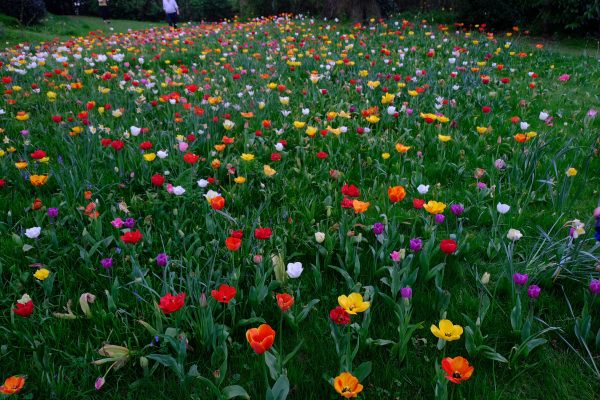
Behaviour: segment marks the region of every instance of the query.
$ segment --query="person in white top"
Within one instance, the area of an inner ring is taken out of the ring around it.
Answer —
[[[177,17],[179,14],[179,9],[176,0],[163,0],[163,8],[166,14],[166,18],[169,25],[177,30]]]

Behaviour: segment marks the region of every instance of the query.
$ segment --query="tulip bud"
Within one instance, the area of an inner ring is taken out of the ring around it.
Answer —
[[[96,298],[96,296],[90,293],[83,293],[80,297],[79,301],[81,309],[88,319],[92,317],[92,312],[89,306],[89,303],[94,303]]]
[[[144,370],[148,368],[149,361],[148,360],[146,357],[142,356],[139,360],[140,365]]]
[[[200,305],[202,308],[206,308],[208,305],[206,294],[206,293],[203,292],[200,297]]]
[[[323,243],[325,239],[325,233],[321,232],[317,232],[313,235],[315,235],[315,239],[318,244]]]
[[[286,272],[284,263],[283,258],[280,254],[275,254],[271,256],[271,260],[273,265],[276,280],[283,283],[285,281],[286,277]]]
[[[489,272],[485,272],[481,278],[480,281],[483,285],[487,285],[488,284],[490,280],[490,276],[491,276]]]

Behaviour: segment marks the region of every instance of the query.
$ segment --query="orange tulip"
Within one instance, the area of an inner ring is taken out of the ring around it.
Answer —
[[[367,211],[370,205],[370,203],[368,202],[363,202],[355,199],[355,200],[352,201],[352,205],[354,209],[355,213],[363,213]]]
[[[406,146],[400,143],[399,143],[395,145],[396,150],[400,153],[403,154],[407,153],[411,148],[411,146]]]
[[[225,205],[225,199],[221,196],[217,196],[211,199],[210,200],[210,204],[213,209],[217,210],[221,210]]]
[[[291,309],[294,303],[294,297],[287,293],[283,293],[281,294],[276,294],[276,298],[278,307],[282,310],[280,311],[286,312]]]
[[[388,190],[388,194],[389,200],[393,203],[399,202],[403,200],[405,198],[406,194],[405,188],[403,186],[397,185],[399,186],[389,187]]]
[[[48,175],[31,175],[30,177],[30,181],[31,185],[37,187],[42,186],[46,183],[48,179]]]
[[[7,378],[2,386],[0,386],[0,393],[6,395],[10,395],[15,394],[21,391],[24,386],[26,381],[24,377],[20,376],[12,376]]]
[[[526,142],[528,140],[527,135],[520,133],[515,135],[514,134],[514,138],[517,142],[522,143]]]
[[[469,365],[469,361],[464,358],[459,356],[454,358],[447,357],[442,360],[442,369],[447,373],[446,378],[452,382],[458,384],[469,379],[474,371],[474,367]]]
[[[363,390],[363,385],[360,384],[358,379],[349,372],[343,372],[334,379],[334,387],[337,392],[344,398],[356,398],[358,394]]]
[[[262,324],[257,328],[252,328],[247,330],[246,335],[247,340],[250,345],[254,351],[258,354],[263,354],[272,347],[275,338],[276,332],[272,329],[270,325],[266,324]]]

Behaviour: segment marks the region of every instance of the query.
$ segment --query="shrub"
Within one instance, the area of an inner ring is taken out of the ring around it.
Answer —
[[[46,14],[46,8],[43,0],[3,0],[0,3],[0,11],[19,20],[19,22],[25,25],[33,25],[39,23]]]

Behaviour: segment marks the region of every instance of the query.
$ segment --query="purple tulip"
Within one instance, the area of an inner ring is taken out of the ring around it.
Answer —
[[[100,390],[105,383],[105,378],[103,377],[98,377],[96,380],[94,385],[95,389],[96,390]]]
[[[158,266],[164,267],[166,266],[168,262],[168,258],[167,254],[163,253],[159,253],[156,258],[156,262]]]
[[[383,233],[384,229],[384,225],[381,223],[378,222],[374,224],[372,229],[375,235],[380,235]]]
[[[112,258],[105,258],[100,261],[100,262],[102,266],[106,269],[108,269],[112,267],[113,266],[113,262]]]
[[[401,253],[398,251],[393,251],[390,255],[392,261],[397,262],[401,261]]]
[[[435,223],[438,224],[442,224],[444,222],[445,218],[446,217],[442,214],[436,214],[434,218]]]
[[[405,288],[401,288],[400,293],[401,293],[401,297],[405,299],[409,299],[412,298],[412,289],[409,287],[403,287]]]
[[[457,216],[461,216],[463,214],[464,210],[464,206],[461,204],[452,204],[450,207],[451,212],[455,215]]]
[[[423,246],[423,243],[421,239],[419,238],[415,238],[410,240],[410,248],[413,252],[417,252],[421,250]]]
[[[47,213],[50,218],[57,218],[59,211],[59,209],[57,208],[48,208]]]
[[[589,289],[591,293],[595,295],[599,295],[600,293],[600,280],[592,279],[589,285]]]
[[[522,286],[526,284],[528,280],[528,275],[526,274],[517,273],[513,274],[513,279],[514,283],[520,286]]]
[[[541,289],[539,286],[535,285],[530,285],[528,288],[527,293],[529,297],[533,299],[537,299],[540,295]]]
[[[503,170],[506,166],[506,164],[504,160],[502,159],[496,159],[494,163],[495,168],[499,170]]]
[[[124,222],[123,221],[121,218],[115,218],[111,223],[115,228],[119,229],[123,226]]]
[[[131,229],[133,229],[135,225],[135,219],[131,218],[127,218],[124,223],[125,227]]]
[[[487,187],[486,183],[482,182],[477,182],[477,187],[479,190],[483,190],[487,188]]]

